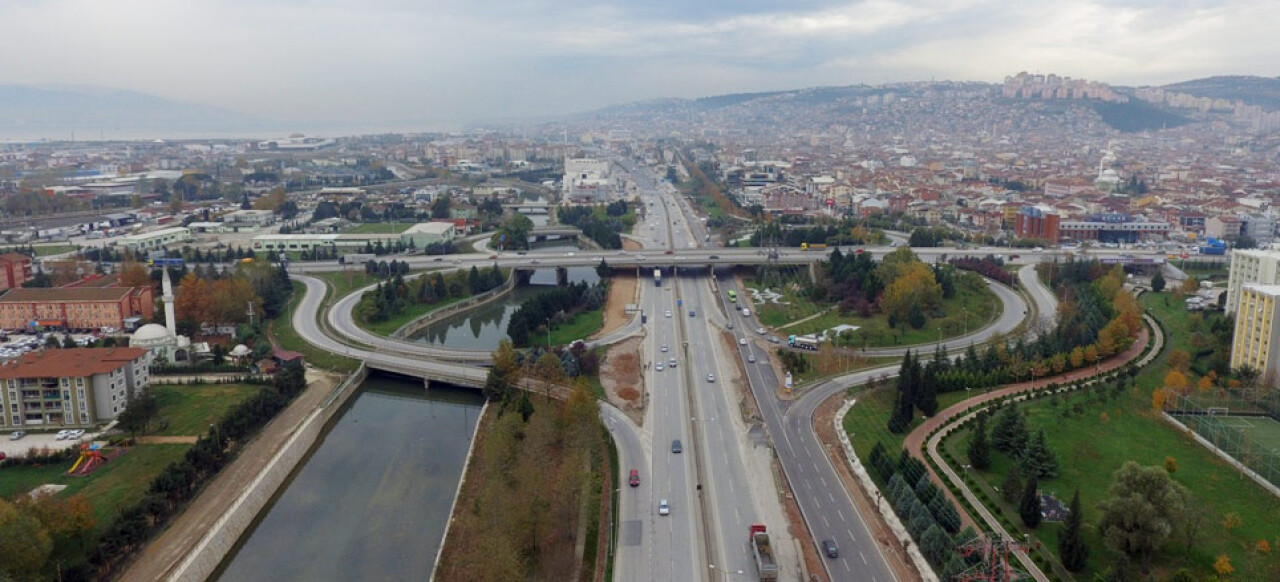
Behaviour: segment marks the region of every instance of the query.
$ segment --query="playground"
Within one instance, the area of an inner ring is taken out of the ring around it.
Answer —
[[[79,476],[87,476],[111,460],[123,454],[123,450],[118,447],[107,447],[104,442],[98,441],[80,445],[80,454],[75,462],[67,472],[68,475]]]

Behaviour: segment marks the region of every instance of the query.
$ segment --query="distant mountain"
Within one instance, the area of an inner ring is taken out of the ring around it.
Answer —
[[[1165,90],[1201,97],[1226,99],[1232,101],[1242,101],[1247,104],[1260,106],[1272,110],[1280,111],[1280,77],[1234,76],[1216,76],[1162,86]]]
[[[244,114],[212,107],[176,101],[138,92],[94,87],[39,87],[16,85],[0,85],[0,139],[67,139],[74,133],[78,139],[169,137],[225,136],[270,130],[274,125]]]

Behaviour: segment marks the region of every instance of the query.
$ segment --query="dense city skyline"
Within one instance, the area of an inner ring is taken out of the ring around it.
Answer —
[[[1280,6],[1246,1],[1145,5],[1141,2],[1035,2],[997,9],[988,2],[797,2],[780,9],[761,2],[711,2],[692,7],[663,2],[634,6],[623,3],[488,2],[433,6],[390,0],[372,2],[191,2],[176,6],[145,0],[108,4],[59,0],[48,3],[0,5],[0,72],[9,83],[33,85],[86,85],[132,90],[176,100],[234,110],[270,122],[314,127],[449,129],[473,120],[565,114],[640,100],[822,86],[945,79],[995,82],[1023,70],[1129,85],[1161,84],[1220,74],[1275,75],[1276,42],[1265,23],[1280,20]]]

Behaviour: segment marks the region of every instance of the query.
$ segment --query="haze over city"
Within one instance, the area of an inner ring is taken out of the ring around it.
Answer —
[[[1276,75],[1277,47],[1273,23],[1280,20],[1280,4],[1240,0],[1221,2],[1060,2],[1036,0],[1011,6],[984,1],[746,2],[530,2],[286,1],[103,2],[56,0],[0,4],[0,76],[6,83],[28,85],[82,85],[128,90],[239,112],[267,123],[312,128],[428,130],[456,128],[473,120],[567,114],[637,100],[822,86],[942,79],[996,82],[1021,70],[1095,79],[1118,85],[1162,84],[1217,74]]]

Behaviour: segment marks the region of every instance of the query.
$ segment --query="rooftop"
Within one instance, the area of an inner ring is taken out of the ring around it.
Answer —
[[[149,353],[145,349],[116,347],[117,348],[91,348],[47,349],[25,354],[14,360],[0,366],[0,379],[63,377],[83,377],[110,372],[118,369]]]
[[[135,290],[131,287],[75,287],[73,288],[18,288],[12,289],[0,297],[0,303],[66,302],[83,301],[121,301]]]

